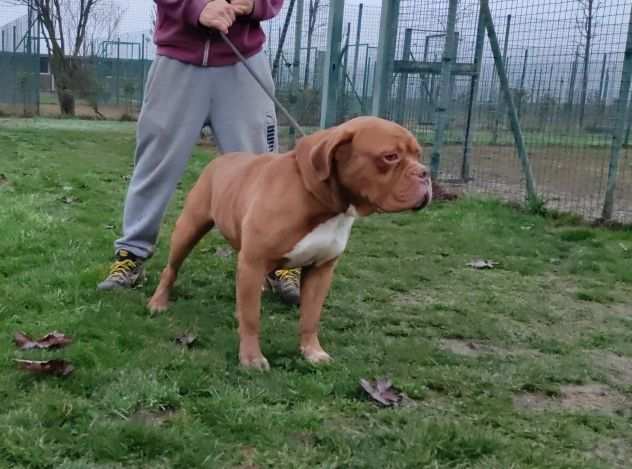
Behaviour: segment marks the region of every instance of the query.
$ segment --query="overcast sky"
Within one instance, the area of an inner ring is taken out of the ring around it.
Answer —
[[[141,31],[149,28],[150,20],[150,11],[154,0],[117,0],[126,10],[126,14],[121,29],[121,33],[130,32]],[[25,14],[26,7],[14,6],[9,6],[2,0],[0,0],[0,26],[17,18]],[[363,3],[366,5],[376,6],[380,5],[382,0],[347,0],[346,4],[352,4]]]

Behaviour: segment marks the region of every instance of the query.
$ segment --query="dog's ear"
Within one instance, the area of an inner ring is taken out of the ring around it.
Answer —
[[[320,131],[298,140],[295,150],[296,159],[301,177],[306,188],[310,192],[325,205],[335,211],[344,210],[345,204],[336,178],[332,178],[335,157],[341,146],[350,143],[353,137],[353,132],[342,126]]]
[[[348,143],[352,140],[353,136],[352,132],[340,126],[334,128],[320,131],[305,137],[299,140],[296,146],[296,156],[300,171],[304,179],[311,186],[325,181],[330,177],[336,152],[342,145]]]

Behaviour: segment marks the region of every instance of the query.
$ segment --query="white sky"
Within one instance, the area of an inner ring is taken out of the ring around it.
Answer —
[[[121,26],[120,33],[140,31],[149,29],[150,23],[150,12],[153,4],[153,0],[117,0],[120,4],[126,8],[126,13]],[[19,6],[9,6],[6,1],[0,0],[0,26],[13,20],[25,14],[27,8]],[[366,5],[376,6],[381,5],[381,0],[347,0],[346,3],[351,4],[363,3]]]

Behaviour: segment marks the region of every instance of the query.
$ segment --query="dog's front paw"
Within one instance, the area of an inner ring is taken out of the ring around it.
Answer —
[[[313,364],[324,364],[333,361],[332,357],[320,347],[305,347],[301,349],[301,350],[305,359],[309,362]]]
[[[247,369],[250,369],[264,371],[269,371],[270,367],[268,360],[262,355],[256,356],[241,356],[240,359],[241,366]]]

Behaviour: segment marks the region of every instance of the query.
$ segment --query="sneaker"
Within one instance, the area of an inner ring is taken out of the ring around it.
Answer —
[[[142,281],[144,272],[143,260],[137,257],[125,250],[121,250],[117,252],[117,259],[112,265],[108,277],[96,287],[99,290],[109,290],[125,288],[133,288]]]
[[[289,305],[300,305],[300,269],[284,269],[282,270],[277,270],[267,275],[267,280],[268,284],[274,293],[278,295],[283,302]]]

